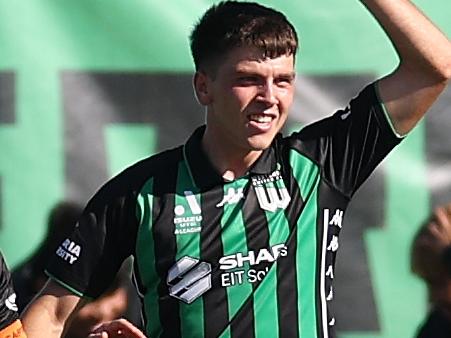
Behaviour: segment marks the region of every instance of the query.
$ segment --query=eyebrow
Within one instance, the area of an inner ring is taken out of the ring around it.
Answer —
[[[296,72],[292,71],[294,72],[285,73],[281,73],[276,76],[278,77],[284,77],[288,78],[293,79],[296,77]]]
[[[261,74],[253,70],[246,69],[244,66],[243,68],[237,69],[235,69],[234,73],[237,75],[247,75],[258,76],[262,76]],[[293,79],[296,77],[296,72],[292,71],[294,72],[282,72],[278,74],[275,74],[275,77],[281,77]]]

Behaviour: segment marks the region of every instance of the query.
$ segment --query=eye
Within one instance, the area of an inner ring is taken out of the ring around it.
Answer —
[[[275,79],[276,86],[277,85],[281,87],[287,87],[292,85],[294,81],[294,78],[289,76],[280,77]]]
[[[239,76],[237,80],[238,84],[243,85],[253,85],[258,84],[258,78],[255,76],[250,75],[248,76]]]

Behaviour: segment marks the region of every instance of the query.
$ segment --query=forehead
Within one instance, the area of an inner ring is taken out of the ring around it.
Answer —
[[[234,72],[265,72],[270,71],[280,73],[294,73],[294,58],[293,54],[286,55],[286,54],[273,58],[265,57],[263,52],[259,49],[254,47],[236,47],[229,52],[223,60],[219,67],[219,71]]]

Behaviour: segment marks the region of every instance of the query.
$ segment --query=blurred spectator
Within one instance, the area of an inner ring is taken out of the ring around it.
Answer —
[[[447,338],[451,337],[451,202],[445,206],[438,207],[427,222],[420,228],[413,241],[411,259],[411,270],[424,280],[427,286],[430,309],[427,317],[418,332],[417,338]]]
[[[16,301],[20,311],[22,311],[28,303],[43,286],[47,280],[47,276],[44,272],[48,259],[64,239],[66,235],[70,233],[82,211],[82,207],[76,203],[68,202],[61,202],[52,209],[49,215],[47,225],[47,233],[44,240],[32,255],[20,265],[15,268],[12,272],[13,283],[17,293],[17,299]]]
[[[61,202],[54,207],[49,214],[47,234],[43,242],[33,254],[23,263],[15,268],[12,273],[13,283],[17,296],[17,303],[19,310],[23,311],[26,306],[44,285],[48,278],[44,271],[45,267],[50,256],[73,229],[82,210],[81,206],[72,202]],[[98,299],[84,306],[73,319],[66,333],[65,338],[86,338],[93,327],[103,322],[123,317],[127,318],[139,327],[139,302],[130,281],[131,267],[130,259],[123,264],[110,288]]]

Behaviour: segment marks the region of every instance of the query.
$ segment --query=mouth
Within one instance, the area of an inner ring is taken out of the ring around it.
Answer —
[[[269,116],[271,115],[257,114],[252,114],[248,116],[248,118],[250,122],[263,123],[270,123],[273,119],[275,117]]]
[[[266,132],[272,128],[273,122],[276,118],[276,116],[272,114],[264,114],[261,113],[257,114],[250,114],[247,116],[248,120],[248,126],[256,132],[259,133]]]

